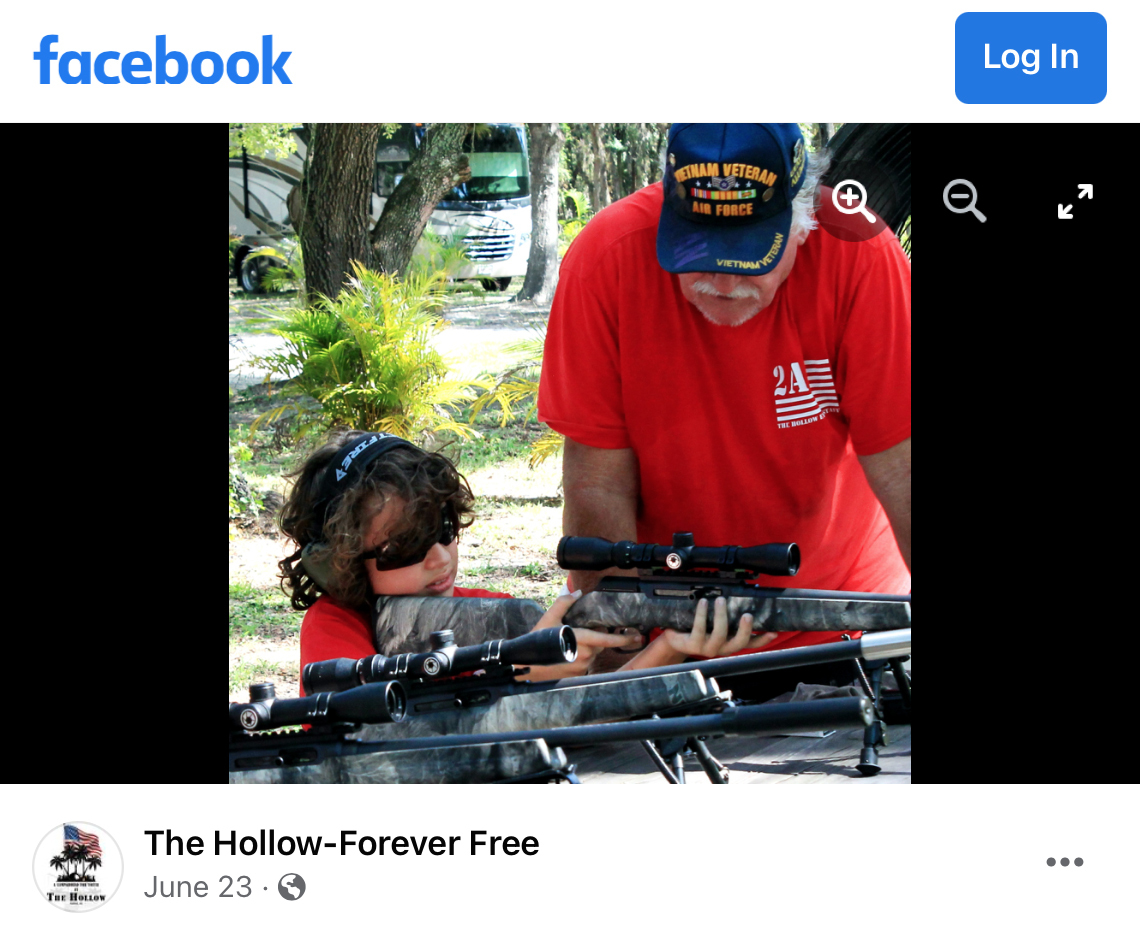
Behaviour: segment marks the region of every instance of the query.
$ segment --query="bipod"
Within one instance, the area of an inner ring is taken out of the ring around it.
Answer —
[[[885,690],[882,694],[882,707],[885,720],[892,723],[910,723],[911,699],[911,682],[909,674],[903,665],[909,657],[889,659],[889,666],[892,672],[896,683],[897,691]]]
[[[705,771],[711,783],[716,784],[727,784],[729,779],[729,770],[714,757],[708,749],[705,741],[707,737],[690,737],[687,744]]]
[[[655,741],[647,739],[639,741],[665,779],[671,784],[685,784],[685,778],[682,761],[679,753],[674,757],[672,766],[666,760]]]
[[[854,657],[853,661],[861,685],[868,698],[873,704],[875,715],[874,721],[864,729],[864,740],[859,762],[856,767],[863,776],[870,777],[878,774],[881,770],[878,757],[878,749],[888,744],[887,730],[885,725],[881,699],[881,690],[883,674],[889,660],[880,660],[864,664],[862,660]],[[851,639],[850,634],[844,633],[841,638],[846,641]],[[907,690],[909,699],[909,682],[907,682]]]
[[[662,741],[642,740],[641,744],[665,779],[671,784],[686,784],[683,756],[687,752],[693,754],[713,784],[728,784],[729,771],[710,752],[705,743],[705,737],[694,736],[678,738]]]

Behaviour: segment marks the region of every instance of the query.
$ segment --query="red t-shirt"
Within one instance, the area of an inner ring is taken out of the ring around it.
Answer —
[[[890,231],[863,242],[845,242],[818,228],[799,248],[793,269],[770,306],[738,327],[712,325],[681,295],[678,276],[665,272],[656,261],[656,234],[662,199],[661,184],[654,184],[603,210],[580,234],[565,257],[549,321],[539,395],[539,418],[574,441],[600,448],[632,448],[638,456],[641,500],[637,515],[637,540],[668,545],[674,531],[692,531],[699,546],[797,542],[803,563],[795,577],[759,576],[759,585],[905,593],[911,582],[887,519],[855,457],[887,450],[910,436],[910,263]],[[769,649],[837,640],[838,633],[782,633]],[[827,189],[822,199],[829,221],[867,222],[860,214],[846,219],[834,210]]]
[[[300,638],[300,662],[302,671],[308,663],[340,658],[356,659],[376,654],[370,617],[364,612],[345,605],[329,595],[324,594],[308,609],[302,623]],[[510,594],[456,587],[453,595],[458,597],[510,598]],[[304,696],[303,685],[299,693]]]

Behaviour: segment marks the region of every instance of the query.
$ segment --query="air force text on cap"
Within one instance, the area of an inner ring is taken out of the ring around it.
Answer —
[[[1099,103],[1107,95],[1107,21],[1099,13],[962,13],[955,22],[955,93],[962,103]]]
[[[252,84],[260,77],[262,84],[293,84],[284,67],[292,52],[284,51],[274,56],[272,35],[262,35],[261,56],[249,51],[237,51],[225,56],[213,51],[184,52],[169,47],[166,35],[156,35],[153,52],[134,50],[123,53],[116,51],[63,51],[52,48],[60,42],[58,33],[42,36],[39,49],[31,55],[39,65],[39,84],[51,84],[55,75],[64,84],[92,84],[92,79],[103,84],[183,84],[188,78],[199,84],[216,84],[224,78],[235,84]]]

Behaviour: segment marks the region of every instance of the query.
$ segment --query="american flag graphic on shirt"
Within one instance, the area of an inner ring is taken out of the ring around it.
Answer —
[[[804,359],[802,370],[799,362],[793,362],[789,369],[787,381],[783,378],[783,370],[778,368],[780,382],[775,399],[777,424],[782,427],[800,425],[800,421],[811,422],[831,409],[838,409],[838,399],[829,359]]]
[[[64,824],[64,843],[65,847],[71,846],[86,845],[88,849],[88,855],[93,857],[102,855],[98,835],[81,830],[72,825]]]

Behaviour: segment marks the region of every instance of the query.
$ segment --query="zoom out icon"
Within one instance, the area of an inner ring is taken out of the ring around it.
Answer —
[[[977,208],[978,193],[973,183],[965,179],[955,179],[945,186],[943,193],[943,198],[946,208],[954,213],[960,214],[970,212],[983,224],[988,220]]]

